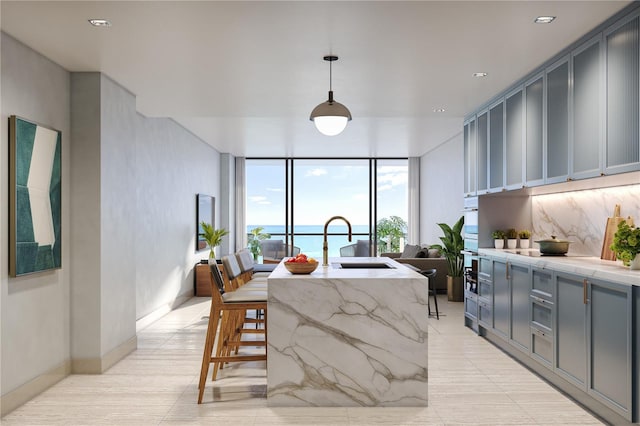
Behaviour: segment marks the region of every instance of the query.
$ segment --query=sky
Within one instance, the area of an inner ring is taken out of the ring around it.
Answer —
[[[305,160],[294,160],[294,217],[296,225],[323,225],[331,216],[339,215],[346,217],[353,225],[367,225],[369,210],[369,161],[365,159],[339,160]],[[284,160],[248,160],[246,164],[247,183],[247,225],[283,225],[285,221],[285,177]],[[396,215],[407,219],[407,190],[408,168],[406,160],[378,160],[378,219],[392,215]]]

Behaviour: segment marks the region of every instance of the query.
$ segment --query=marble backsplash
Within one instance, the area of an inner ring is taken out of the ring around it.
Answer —
[[[631,216],[634,220],[636,225],[640,225],[640,184],[608,188],[532,196],[532,241],[548,238],[552,235],[573,241],[570,247],[570,253],[600,257],[607,218],[613,215],[615,205],[619,204],[621,208],[621,217]]]

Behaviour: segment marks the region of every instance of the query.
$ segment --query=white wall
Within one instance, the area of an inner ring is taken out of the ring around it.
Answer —
[[[100,73],[72,73],[71,78],[71,111],[74,121],[71,131],[71,161],[73,165],[70,172],[72,182],[71,189],[71,221],[73,225],[71,232],[71,274],[73,282],[70,294],[71,300],[71,357],[77,360],[84,360],[94,358],[101,354],[100,309],[101,234],[100,179]]]
[[[454,137],[421,157],[420,170],[420,244],[439,244],[442,232],[436,223],[445,223],[452,225],[462,216],[463,202],[463,143],[462,132]]]
[[[148,118],[138,115],[137,120],[136,154],[136,266],[136,314],[138,319],[164,306],[171,305],[181,295],[193,295],[193,266],[201,259],[208,258],[208,251],[195,252],[196,217],[196,193],[202,193],[214,196],[216,200],[216,227],[220,222],[220,153],[170,119]]]
[[[70,185],[69,139],[70,131],[70,77],[67,71],[5,34],[1,34],[1,47],[2,110],[0,119],[5,126],[9,115],[16,115],[62,131],[62,269],[14,278],[8,278],[8,257],[4,251],[0,259],[0,290],[2,341],[2,391],[4,395],[38,376],[58,368],[69,361],[70,352],[69,300],[70,278],[70,222],[69,217]],[[8,185],[6,179],[8,167],[8,133],[2,130],[1,138],[0,160],[3,180],[0,189],[2,211],[0,223],[0,244],[3,248],[8,247],[8,221],[5,215],[8,208]],[[3,397],[3,412],[6,407]]]
[[[101,228],[100,233],[101,281],[101,312],[101,357],[136,336],[136,305],[135,301],[136,275],[136,217],[139,216],[136,210],[136,160],[135,156],[136,122],[135,96],[107,77],[101,75],[100,83],[101,123],[100,154],[100,204]],[[78,284],[73,282],[74,287]]]
[[[144,118],[135,111],[135,96],[107,77],[98,73],[70,73],[3,33],[1,48],[2,122],[5,127],[8,115],[14,114],[62,130],[62,269],[18,278],[8,278],[8,255],[0,256],[0,335],[2,410],[5,414],[69,373],[71,367],[93,372],[102,371],[135,347],[136,319],[175,304],[193,292],[193,265],[207,254],[195,251],[195,202],[197,193],[206,193],[220,198],[220,154],[170,119]],[[8,170],[8,135],[4,130],[1,137],[0,164],[2,170]],[[5,211],[0,212],[1,247],[8,247],[8,222]],[[8,187],[4,173],[0,178],[0,205],[8,206]]]

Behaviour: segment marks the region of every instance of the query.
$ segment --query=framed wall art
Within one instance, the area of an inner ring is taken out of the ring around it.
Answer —
[[[200,225],[203,221],[210,224],[215,227],[215,197],[204,194],[196,194],[196,251],[200,251],[206,249],[207,245],[201,225]]]
[[[13,277],[43,271],[61,268],[61,132],[35,123],[16,116],[10,116],[9,121],[9,223],[9,274]]]

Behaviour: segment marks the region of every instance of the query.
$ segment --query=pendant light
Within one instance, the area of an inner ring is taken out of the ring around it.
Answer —
[[[329,136],[339,135],[345,128],[348,122],[352,119],[350,111],[342,104],[334,101],[332,87],[332,74],[331,63],[338,60],[337,56],[329,55],[322,58],[330,64],[330,88],[328,94],[328,100],[315,107],[311,113],[310,120],[313,121],[317,129],[323,134]]]

